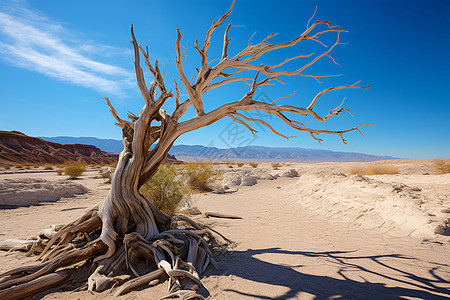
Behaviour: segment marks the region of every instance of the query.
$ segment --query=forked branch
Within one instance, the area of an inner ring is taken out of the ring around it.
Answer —
[[[276,116],[289,126],[297,130],[307,132],[316,140],[323,141],[316,136],[321,133],[339,135],[344,143],[343,133],[360,129],[356,127],[343,131],[321,130],[305,127],[303,123],[288,118],[284,113],[291,113],[304,116],[312,116],[314,120],[324,123],[330,118],[342,112],[351,112],[341,105],[337,108],[330,110],[326,116],[322,117],[313,110],[319,98],[324,94],[334,90],[356,88],[361,90],[368,86],[358,86],[358,82],[354,84],[328,88],[317,94],[306,108],[289,105],[274,105],[277,100],[293,95],[280,97],[271,103],[257,102],[253,98],[258,87],[277,83],[286,84],[279,77],[286,76],[292,76],[311,77],[319,81],[319,77],[339,76],[333,75],[305,74],[305,70],[324,57],[328,57],[337,64],[331,54],[332,50],[340,44],[340,34],[346,31],[330,25],[328,21],[316,21],[310,24],[314,14],[309,21],[305,31],[290,41],[281,43],[272,43],[268,41],[277,34],[271,34],[265,37],[260,43],[249,45],[230,58],[228,52],[231,39],[229,35],[232,24],[228,24],[224,33],[222,54],[218,63],[210,68],[207,51],[209,47],[212,34],[226,19],[230,14],[233,7],[234,1],[229,11],[212,24],[206,34],[202,49],[196,40],[194,47],[201,57],[201,65],[193,84],[188,81],[184,72],[180,44],[182,36],[179,29],[176,44],[177,56],[176,60],[178,71],[189,97],[181,105],[177,104],[172,116],[177,120],[186,113],[188,106],[193,105],[197,113],[195,118],[183,122],[178,126],[177,135],[206,126],[226,116],[250,130],[253,135],[256,131],[247,122],[256,122],[267,127],[276,134],[287,138],[291,138],[277,131],[265,121],[248,117],[239,113],[238,110],[249,110],[256,109]],[[249,91],[242,99],[229,103],[209,112],[205,113],[202,96],[206,92],[235,82],[243,82],[251,87]],[[312,40],[321,44],[327,49],[317,55],[313,53],[295,55],[273,65],[263,64],[254,64],[255,60],[272,51],[294,46],[305,40]],[[282,69],[289,62],[303,59],[311,59],[293,71]],[[336,34],[336,42],[329,48],[319,39],[327,33]],[[248,76],[235,76],[243,71],[256,71],[255,79]],[[267,77],[259,81],[257,79],[259,74]],[[324,30],[315,31],[320,26],[326,26]],[[234,72],[226,72],[230,67]],[[214,80],[219,78],[226,78],[221,80]]]

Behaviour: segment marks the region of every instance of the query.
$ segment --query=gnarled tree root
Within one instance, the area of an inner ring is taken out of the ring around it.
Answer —
[[[35,272],[15,278],[15,275],[23,273],[24,267],[18,268],[0,275],[0,279],[6,276],[10,276],[0,284],[0,291],[7,288],[25,283],[53,272],[59,268],[69,266],[79,262],[84,261],[105,252],[106,248],[105,244],[99,240],[97,240],[88,244],[84,247],[80,249],[74,249],[46,263],[41,265],[38,270],[36,265],[28,269]]]
[[[169,279],[169,298],[204,299],[196,292],[201,286],[200,276],[210,264],[219,269],[210,249],[210,245],[219,245],[209,228],[199,224],[185,216],[171,217],[170,228],[149,239],[136,232],[126,233],[113,255],[98,262],[94,261],[97,257],[104,255],[108,246],[98,238],[102,224],[95,207],[78,220],[60,228],[57,232],[52,228],[52,234],[39,239],[35,242],[40,245],[40,256],[43,263],[35,265],[22,267],[0,274],[0,299],[17,299],[32,295],[57,286],[68,280],[75,270],[74,265],[89,260],[93,262],[87,284],[88,290],[92,292],[100,292],[113,285],[114,295],[119,296],[139,286],[146,285],[154,285]],[[136,277],[131,279],[130,272]],[[180,226],[184,222],[188,227]],[[223,235],[225,242],[229,242]]]

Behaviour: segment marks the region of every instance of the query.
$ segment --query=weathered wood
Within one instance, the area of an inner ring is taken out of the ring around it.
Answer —
[[[33,280],[22,284],[18,286],[15,286],[4,289],[0,289],[0,299],[6,299],[10,300],[21,299],[31,296],[51,288],[59,286],[70,278],[71,273],[73,273],[73,270],[63,270],[57,272],[44,275]]]
[[[12,239],[8,239],[6,240],[0,241],[0,250],[5,250],[7,251],[12,250],[16,251],[19,250],[24,251],[28,251],[37,240],[28,240]]]
[[[115,296],[119,296],[123,294],[136,287],[141,286],[145,284],[147,284],[156,279],[160,277],[165,273],[164,269],[158,269],[151,272],[131,280],[119,287],[115,293],[114,294]]]
[[[205,217],[209,218],[210,217],[222,218],[233,219],[241,219],[243,218],[238,216],[225,214],[214,212],[206,212],[205,215]]]

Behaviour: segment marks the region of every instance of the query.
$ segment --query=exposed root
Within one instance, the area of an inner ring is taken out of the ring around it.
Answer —
[[[192,299],[204,299],[196,292],[202,285],[200,277],[211,263],[217,270],[219,267],[213,257],[210,247],[219,245],[210,228],[199,224],[185,216],[172,217],[169,229],[147,239],[137,232],[126,233],[113,255],[96,263],[94,259],[105,254],[108,246],[99,239],[102,224],[95,207],[77,220],[65,226],[53,226],[45,234],[39,233],[37,240],[27,241],[28,246],[23,249],[35,254],[39,254],[43,263],[35,265],[22,267],[0,274],[0,299],[16,299],[30,296],[47,289],[58,286],[69,279],[71,274],[76,271],[76,265],[87,260],[94,261],[87,283],[87,289],[91,292],[100,292],[111,287],[115,288],[114,295],[119,296],[139,286],[146,285],[151,286],[168,280],[169,298]],[[229,242],[223,235],[225,242]]]
[[[40,292],[59,285],[67,281],[70,277],[72,270],[63,270],[48,274],[35,279],[16,286],[14,286],[4,289],[0,289],[0,299],[7,299],[11,300],[18,299],[23,299],[23,298]]]
[[[115,296],[119,296],[139,286],[153,282],[155,284],[159,283],[158,277],[159,278],[165,273],[164,269],[158,269],[151,272],[133,279],[129,281],[124,284],[119,288],[117,290],[114,294]],[[154,280],[158,280],[157,282]]]
[[[77,220],[65,226],[59,231],[55,234],[46,245],[39,258],[45,261],[63,253],[68,250],[67,244],[80,235],[81,240],[94,231],[98,230],[101,226],[102,221],[101,220],[97,213],[98,209],[98,206],[96,206],[81,217]],[[71,244],[76,248],[75,244],[80,244],[76,242]],[[55,245],[56,246],[50,251],[51,247]]]
[[[41,265],[39,269],[35,270],[36,266],[30,267],[30,271],[35,271],[33,272],[17,278],[13,278],[12,274],[19,274],[19,271],[23,270],[23,267],[5,273],[0,275],[0,279],[5,276],[8,276],[12,279],[6,280],[0,284],[0,291],[13,286],[22,284],[28,282],[37,278],[51,273],[55,271],[59,268],[70,266],[76,263],[87,260],[100,254],[104,252],[106,248],[105,244],[99,240],[97,240],[88,244],[84,247],[80,249],[74,249],[61,256],[54,259],[46,264]]]

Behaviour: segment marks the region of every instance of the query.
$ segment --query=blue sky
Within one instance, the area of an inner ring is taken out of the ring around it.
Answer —
[[[345,114],[330,119],[326,129],[345,129],[361,123],[377,123],[362,128],[365,138],[355,131],[346,135],[348,144],[344,145],[337,136],[319,136],[325,140],[321,145],[306,134],[296,132],[275,119],[266,118],[276,129],[288,135],[298,135],[295,139],[286,140],[263,129],[255,137],[226,118],[213,125],[180,137],[177,143],[212,145],[217,147],[259,145],[314,148],[414,158],[450,157],[450,62],[448,55],[450,44],[450,1],[443,1],[243,1],[237,1],[229,22],[246,27],[233,27],[229,34],[233,38],[228,51],[233,54],[244,48],[252,34],[255,43],[272,33],[279,33],[272,42],[284,42],[303,32],[317,4],[316,19],[327,20],[350,32],[342,34],[341,41],[349,44],[337,46],[332,54],[339,66],[326,57],[308,71],[317,74],[343,74],[338,77],[324,78],[321,84],[310,78],[283,77],[290,85],[264,87],[257,93],[261,99],[275,99],[298,90],[294,96],[280,100],[279,104],[306,106],[319,91],[331,86],[352,84],[358,81],[371,87],[364,90],[343,90],[332,92],[321,98],[316,108],[322,115],[340,104],[343,99],[355,117]],[[134,24],[137,39],[140,44],[149,46],[151,58],[164,63],[168,87],[172,85],[172,76],[178,76],[174,62],[176,28],[183,30],[182,44],[192,45],[195,38],[202,40],[213,19],[225,13],[232,1],[35,1],[7,1],[0,2],[0,130],[18,130],[33,136],[85,136],[120,139],[121,133],[100,97],[109,97],[123,118],[128,110],[138,114],[143,102],[135,83],[129,25]],[[223,103],[239,99],[249,88],[243,83],[234,83],[210,92],[205,98],[205,108],[211,109]],[[264,55],[261,62],[275,64],[290,56],[325,51],[321,44],[304,42],[292,48]],[[223,28],[219,28],[213,37],[209,54],[210,60],[221,55]],[[190,78],[199,60],[195,50],[188,50],[185,65],[186,74]],[[294,70],[308,61],[299,59],[287,65],[287,69]],[[335,35],[330,34],[323,39],[328,46],[335,41]],[[320,124],[310,122],[312,128],[326,128]],[[169,102],[166,108],[169,112],[174,106]]]

